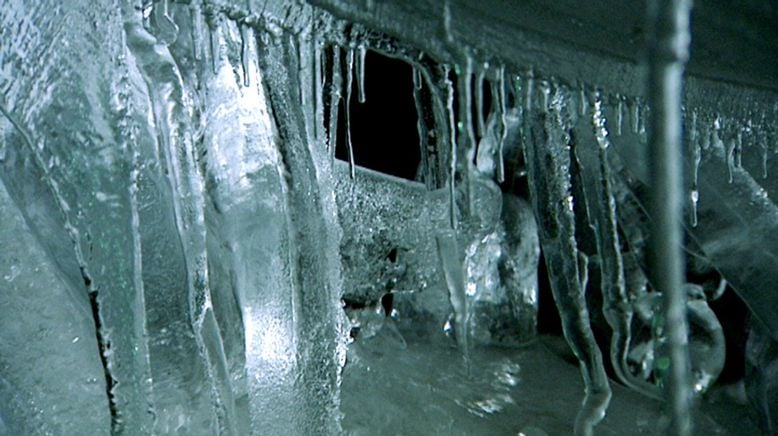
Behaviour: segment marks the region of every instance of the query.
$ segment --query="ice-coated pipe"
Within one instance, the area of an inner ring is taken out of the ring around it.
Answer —
[[[684,267],[682,251],[682,195],[683,191],[682,170],[682,90],[684,69],[689,56],[690,35],[689,22],[692,0],[655,0],[649,3],[649,22],[652,28],[648,39],[649,71],[649,103],[651,111],[649,137],[649,162],[652,186],[651,193],[651,213],[653,224],[650,240],[650,264],[653,284],[665,297],[664,311],[667,342],[671,360],[666,388],[666,393],[671,416],[670,434],[691,435],[692,425],[689,406],[691,400],[686,311],[684,288]]]

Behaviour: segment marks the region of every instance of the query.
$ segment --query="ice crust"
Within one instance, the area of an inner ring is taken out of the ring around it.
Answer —
[[[0,8],[0,410],[0,434],[269,434],[522,433],[526,434],[654,432],[647,422],[662,418],[658,403],[666,354],[658,307],[662,297],[646,279],[645,244],[649,226],[642,193],[650,183],[644,160],[648,109],[631,76],[618,81],[619,63],[608,61],[597,83],[559,79],[591,74],[593,66],[569,67],[543,57],[537,67],[523,55],[488,53],[479,39],[463,45],[469,22],[460,2],[446,2],[440,11],[421,1],[416,8],[441,19],[439,35],[425,43],[418,28],[401,31],[394,15],[378,25],[373,18],[397,5],[335,1],[111,1],[31,2],[8,0]],[[775,197],[776,105],[773,91],[716,106],[739,89],[729,85],[715,96],[707,79],[691,79],[685,109],[688,234],[692,246],[747,303],[758,325],[749,341],[748,397],[764,431],[774,431],[775,342],[778,337],[774,234],[778,225]],[[349,106],[365,101],[365,54],[368,49],[412,64],[422,165],[414,182],[361,168],[354,159]],[[694,391],[709,391],[724,364],[724,331],[706,301],[712,293],[687,283]],[[569,375],[575,370],[537,343],[538,279],[541,249],[566,338],[583,375],[583,383]],[[696,416],[700,431],[732,431],[704,413]],[[338,134],[347,137],[348,163],[334,159]],[[544,364],[560,368],[565,376],[542,382]],[[529,37],[524,42],[540,53],[559,49]],[[607,378],[605,358],[616,379],[643,396],[627,392]],[[593,331],[607,331],[607,348],[597,343]],[[338,131],[338,116],[345,116],[346,131]],[[543,396],[546,383],[559,399]],[[640,413],[624,411],[639,402]],[[530,195],[518,193],[524,180]],[[606,409],[614,391],[612,416]]]

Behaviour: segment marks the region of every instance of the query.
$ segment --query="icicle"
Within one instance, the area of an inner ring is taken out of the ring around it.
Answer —
[[[328,131],[328,145],[330,149],[331,158],[334,159],[337,142],[337,135],[338,117],[342,88],[341,64],[340,57],[340,48],[336,45],[332,45],[331,81],[329,90],[330,102],[329,126]]]
[[[347,71],[346,90],[346,102],[345,106],[346,110],[346,123],[347,145],[349,164],[351,178],[355,179],[355,163],[354,154],[351,136],[350,110],[350,106],[352,90],[353,73],[354,65],[354,51],[352,47],[347,48],[347,63],[346,67]]]
[[[549,107],[550,95],[551,91],[551,87],[548,81],[542,79],[541,84],[541,90],[543,97],[543,104],[542,108],[544,113],[548,111]]]
[[[586,94],[585,86],[582,82],[580,85],[579,95],[580,101],[580,114],[581,116],[585,116],[587,112],[588,108],[588,102]]]
[[[622,135],[623,115],[623,100],[621,96],[618,96],[617,109],[617,133],[620,137]]]
[[[413,81],[416,90],[421,90],[423,86],[422,77],[421,72],[419,68],[414,66],[413,71],[413,77],[414,83]]]
[[[699,143],[698,120],[698,116],[696,112],[692,112],[691,127],[689,143],[692,148],[691,171],[691,189],[690,193],[691,219],[691,223],[692,227],[696,227],[698,223],[697,205],[699,200],[698,181],[699,166],[701,161],[701,148]]]
[[[475,157],[477,144],[475,139],[474,124],[472,115],[473,109],[473,61],[470,55],[466,55],[464,66],[464,71],[457,70],[458,87],[459,97],[459,114],[458,128],[459,132],[464,138],[464,151],[467,158],[466,164],[464,167],[467,175],[465,180],[467,213],[471,214],[473,210],[473,202],[472,185],[470,179],[470,173]]]
[[[454,41],[453,35],[451,31],[451,18],[450,1],[448,0],[444,0],[443,19],[444,33],[447,43],[453,43]]]
[[[357,77],[358,95],[358,99],[359,103],[365,103],[366,99],[365,92],[365,61],[367,49],[365,44],[363,42],[359,44],[358,49],[357,58],[357,67],[356,71]]]
[[[525,143],[524,154],[527,165],[531,200],[538,223],[541,246],[547,261],[552,292],[559,312],[565,337],[572,350],[579,360],[584,379],[586,396],[576,419],[576,434],[591,434],[593,427],[603,418],[611,397],[611,393],[601,354],[591,329],[584,291],[580,280],[583,276],[579,268],[580,259],[575,236],[576,221],[574,212],[570,206],[571,188],[569,137],[568,129],[560,111],[549,111],[549,116],[543,118],[525,117],[527,139]]]
[[[190,5],[190,17],[191,21],[190,26],[190,38],[192,42],[193,50],[193,56],[196,61],[201,61],[203,58],[203,44],[202,35],[205,34],[202,25],[202,12],[199,1],[193,1]]]
[[[475,92],[477,119],[477,133],[479,138],[483,138],[485,131],[484,125],[485,125],[483,105],[484,105],[483,86],[485,72],[484,68],[480,68],[476,74],[475,87]]]
[[[648,118],[646,114],[648,108],[646,107],[641,107],[640,110],[640,114],[638,117],[638,132],[641,136],[646,134],[646,121]]]
[[[499,104],[497,105],[498,111],[497,115],[500,121],[500,133],[497,150],[497,180],[499,184],[505,181],[504,167],[504,161],[503,152],[505,140],[507,136],[506,104],[505,77],[505,66],[501,65],[498,70],[498,78],[497,83],[499,100]]]
[[[768,158],[769,148],[768,135],[763,132],[759,135],[760,137],[760,146],[762,154],[761,153],[762,163],[762,179],[768,179]],[[761,125],[764,126],[764,123]]]
[[[639,103],[636,98],[632,103],[632,133],[639,134],[640,122],[640,107]]]
[[[243,78],[243,85],[246,87],[250,86],[249,69],[250,57],[249,44],[248,27],[241,25],[240,28],[241,50],[241,67]]]
[[[314,103],[315,107],[314,126],[314,137],[319,141],[324,141],[324,116],[323,112],[324,108],[323,103],[323,65],[322,42],[318,38],[314,37],[312,42],[313,46],[314,76]]]
[[[533,105],[532,97],[534,90],[534,73],[532,69],[530,69],[527,74],[526,84],[525,105],[525,110],[529,112],[532,110],[532,103]]]
[[[594,109],[592,115],[592,122],[597,142],[602,149],[607,149],[610,145],[606,123],[606,119],[603,112],[601,99],[599,93],[595,93]]]
[[[218,30],[218,23],[213,21],[212,23],[210,19],[208,24],[209,30],[209,48],[211,57],[213,74],[217,74],[218,72],[220,53],[220,48]]]
[[[455,182],[457,162],[457,143],[455,115],[453,106],[454,98],[454,90],[449,75],[450,71],[448,66],[444,66],[445,85],[447,91],[446,108],[449,124],[450,143],[449,160],[449,190],[450,224],[453,229],[457,229],[456,203]]]
[[[428,136],[426,124],[424,118],[424,109],[421,95],[422,83],[421,71],[415,65],[413,68],[413,96],[417,117],[417,131],[419,139],[419,148],[421,156],[421,166],[423,170],[424,181],[428,188],[432,188],[429,178],[429,166],[427,150],[427,140]]]
[[[473,75],[472,58],[468,55],[466,59],[464,72],[459,76],[460,88],[464,91],[462,108],[464,109],[464,116],[461,121],[464,125],[464,133],[467,139],[467,145],[466,143],[468,158],[472,161],[473,157],[474,159],[476,142],[474,129],[474,125],[472,117],[473,87]]]
[[[463,355],[467,372],[469,373],[470,356],[469,351],[469,337],[470,311],[465,286],[465,280],[462,262],[455,234],[450,232],[443,235],[438,235],[436,239],[437,253],[448,290],[450,302],[454,311],[456,333],[455,337],[459,348]]]

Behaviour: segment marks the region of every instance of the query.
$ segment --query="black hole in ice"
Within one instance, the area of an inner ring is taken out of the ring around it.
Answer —
[[[365,60],[365,103],[358,103],[358,85],[355,62],[350,109],[352,146],[356,165],[387,174],[415,181],[420,161],[419,139],[416,126],[417,118],[413,94],[413,84],[412,67],[406,62],[384,56],[368,49]],[[348,161],[345,104],[346,93],[344,89],[339,112],[336,157],[341,160]],[[345,89],[346,77],[346,56],[341,49],[343,72],[343,83]]]
[[[393,306],[393,294],[391,293],[385,293],[381,299],[381,303],[384,309],[386,315],[388,316],[391,314]]]
[[[397,259],[397,248],[392,248],[387,255],[386,259],[390,261],[391,263],[395,263]]]
[[[549,275],[544,255],[541,253],[538,276],[538,320],[537,329],[539,334],[549,334],[558,335],[562,334],[562,329],[561,320],[554,301],[551,289]]]
[[[101,362],[103,366],[106,383],[106,391],[109,402],[109,410],[111,418],[112,428],[114,431],[119,424],[119,416],[117,408],[116,400],[113,393],[113,389],[115,381],[109,369],[109,363],[106,356],[108,355],[111,347],[109,341],[104,337],[103,332],[101,319],[99,314],[100,310],[97,292],[91,291],[89,294],[90,305],[95,326],[95,333],[99,351]],[[83,272],[83,267],[82,272],[85,283],[89,286],[92,282]]]

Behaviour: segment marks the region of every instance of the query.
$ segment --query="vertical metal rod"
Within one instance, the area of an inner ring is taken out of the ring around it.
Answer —
[[[682,249],[682,194],[683,190],[682,171],[682,89],[684,68],[688,59],[690,38],[689,22],[692,0],[655,0],[650,3],[649,19],[653,28],[649,39],[649,102],[651,110],[649,140],[649,163],[651,171],[652,188],[651,215],[653,219],[650,259],[653,285],[664,294],[664,329],[671,360],[669,371],[665,384],[671,418],[670,434],[689,435],[692,430],[690,411],[691,396],[686,313],[686,298],[683,287],[684,279],[684,265]]]

